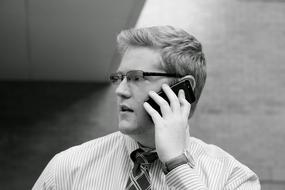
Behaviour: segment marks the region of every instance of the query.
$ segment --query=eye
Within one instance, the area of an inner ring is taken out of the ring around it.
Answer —
[[[142,77],[138,76],[134,76],[134,80],[133,78],[134,81],[138,81],[142,80]]]
[[[111,76],[110,79],[111,83],[116,83],[118,81],[118,77],[114,76]]]
[[[111,83],[116,84],[120,81],[123,79],[121,79],[122,77],[120,73],[114,73],[110,75],[110,79]]]
[[[143,80],[143,76],[142,76],[138,74],[132,74],[134,75],[130,75],[128,78],[128,80],[135,81],[133,82],[138,82],[142,80]]]
[[[141,71],[135,70],[131,70],[133,71],[129,71],[126,75],[127,75],[127,79],[128,81],[137,82],[144,80],[143,72]]]

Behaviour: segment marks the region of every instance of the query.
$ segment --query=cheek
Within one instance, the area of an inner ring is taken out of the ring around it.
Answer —
[[[150,125],[151,121],[150,118],[147,113],[143,107],[142,106],[140,110],[139,108],[139,112],[136,115],[136,121],[137,125],[141,128],[145,128],[146,126]]]
[[[148,91],[153,91],[157,92],[161,89],[161,85],[157,85],[149,84],[144,86],[139,87],[139,86],[134,89],[133,88],[132,94],[133,92],[133,97],[136,103],[137,111],[138,109],[138,114],[142,115],[142,116],[147,114],[143,106],[143,104],[149,97],[148,93],[150,92]]]
[[[145,110],[143,106],[143,104],[147,98],[147,96],[143,96],[138,100],[136,102],[137,106],[135,107],[137,107],[136,112],[136,116],[139,121],[141,121],[145,120],[147,116],[147,112]]]
[[[142,106],[145,101],[149,96],[148,95],[149,90],[142,89],[138,88],[139,89],[136,89],[135,93],[134,91],[135,95],[134,93],[135,100],[138,106]]]

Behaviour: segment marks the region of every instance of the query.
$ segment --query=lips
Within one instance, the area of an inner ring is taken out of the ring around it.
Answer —
[[[129,107],[125,105],[120,105],[120,111],[125,112],[134,112],[134,110]]]

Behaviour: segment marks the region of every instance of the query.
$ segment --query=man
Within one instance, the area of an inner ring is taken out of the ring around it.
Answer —
[[[116,73],[112,74],[110,78],[115,85],[118,105],[119,131],[72,148],[57,154],[49,163],[32,189],[132,189],[196,189],[247,189],[260,189],[258,177],[247,167],[240,163],[227,153],[216,146],[207,144],[196,138],[190,136],[191,127],[187,122],[194,112],[206,80],[206,64],[201,45],[195,38],[183,30],[174,28],[170,26],[160,26],[122,31],[117,37],[118,45],[122,58]],[[180,81],[183,77],[189,80],[193,89],[196,100],[192,105],[185,99],[185,92],[181,89],[177,96],[168,85]],[[159,105],[160,110],[156,110],[145,101],[150,97]],[[156,93],[161,89],[167,96],[169,103]]]

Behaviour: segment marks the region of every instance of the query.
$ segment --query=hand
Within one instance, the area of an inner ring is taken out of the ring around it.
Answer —
[[[189,102],[185,98],[185,94],[183,90],[180,90],[177,97],[170,87],[163,83],[162,88],[170,102],[170,104],[156,93],[152,91],[149,92],[149,96],[159,105],[161,110],[162,116],[153,108],[146,102],[144,103],[144,107],[147,112],[151,117],[154,123],[155,127],[155,144],[158,155],[161,161],[164,163],[182,154],[186,148],[186,142],[189,135],[189,131],[188,118],[190,111],[191,106]]]

